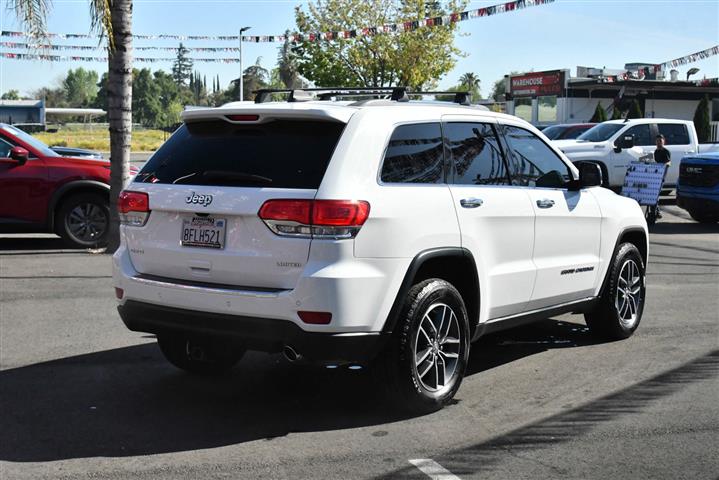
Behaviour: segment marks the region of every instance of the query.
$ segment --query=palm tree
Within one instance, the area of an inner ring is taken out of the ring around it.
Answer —
[[[106,36],[108,48],[108,82],[107,87],[111,169],[110,184],[110,227],[107,251],[114,252],[119,245],[119,219],[116,206],[118,196],[124,184],[129,177],[129,167],[132,126],[132,0],[88,0],[91,12],[92,28]],[[46,26],[46,19],[52,0],[11,0],[10,4],[14,9],[17,16],[29,33],[38,38],[47,37]]]
[[[474,99],[478,99],[480,96],[480,80],[478,76],[471,72],[467,72],[459,78],[459,88],[469,91]]]

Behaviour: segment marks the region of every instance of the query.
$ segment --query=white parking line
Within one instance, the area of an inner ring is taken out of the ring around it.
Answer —
[[[436,462],[430,459],[411,459],[408,461],[433,480],[462,480]]]

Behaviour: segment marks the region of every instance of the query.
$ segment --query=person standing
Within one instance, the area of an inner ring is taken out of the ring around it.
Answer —
[[[656,136],[656,149],[654,153],[654,159],[656,163],[664,164],[666,165],[662,182],[662,187],[666,176],[666,173],[671,164],[671,152],[665,148],[666,139],[665,139],[664,135],[660,134]],[[656,218],[662,218],[662,217],[658,202],[657,201],[656,210]],[[660,189],[661,192],[661,186]]]

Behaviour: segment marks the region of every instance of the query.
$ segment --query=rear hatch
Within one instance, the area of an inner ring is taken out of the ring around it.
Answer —
[[[257,215],[261,207],[268,199],[313,199],[346,123],[334,118],[291,118],[260,112],[259,114],[225,115],[213,118],[193,118],[180,128],[150,159],[127,190],[147,193],[151,212],[144,227],[125,227],[127,245],[134,268],[144,276],[171,279],[198,284],[204,283],[238,287],[278,289],[293,288],[308,258],[311,239],[284,237],[274,234]]]

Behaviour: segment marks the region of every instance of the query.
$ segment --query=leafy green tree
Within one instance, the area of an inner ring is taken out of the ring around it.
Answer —
[[[599,123],[603,122],[607,120],[606,113],[604,109],[601,105],[601,101],[600,103],[598,100],[596,108],[593,115],[590,119],[589,122],[594,123]]]
[[[496,102],[501,102],[505,101],[506,79],[504,78],[500,78],[493,83],[492,91],[490,97]],[[513,76],[522,72],[513,71],[508,75]]]
[[[177,52],[177,56],[172,67],[172,78],[178,86],[182,86],[186,85],[192,76],[192,72],[193,64],[192,60],[188,57],[189,51],[182,43],[180,43]]]
[[[5,100],[20,100],[19,90],[13,89],[4,93],[0,98],[0,99]]]
[[[710,141],[711,129],[709,111],[709,96],[704,96],[697,106],[693,120],[697,133],[698,138],[700,143]]]
[[[622,111],[615,105],[614,104],[613,109],[611,119],[612,120],[622,119]]]
[[[263,88],[267,88],[269,86],[270,74],[267,69],[264,68],[260,65],[261,57],[257,57],[255,64],[245,69],[243,73],[243,83],[244,90],[243,95],[245,99],[252,100],[254,97],[253,91]]]
[[[33,98],[43,99],[46,107],[62,108],[68,106],[65,97],[65,93],[64,89],[60,88],[42,87],[33,93]]]
[[[641,108],[637,99],[634,99],[631,104],[628,111],[627,118],[632,119],[643,118],[644,116],[641,110]]]
[[[289,30],[285,32],[286,36],[284,43],[279,48],[277,62],[277,72],[278,78],[282,87],[278,88],[299,88],[303,87],[305,82],[302,81],[299,71],[296,52],[293,49],[288,37],[290,33]]]
[[[71,107],[84,108],[93,105],[98,92],[98,76],[97,72],[93,70],[88,70],[80,67],[75,70],[70,69],[62,83],[62,87],[64,91],[66,103]]]
[[[163,126],[162,118],[163,108],[161,101],[161,97],[162,93],[149,68],[143,69],[134,71],[133,88],[133,117],[136,122],[148,127],[158,127]]]
[[[416,90],[434,86],[439,79],[453,68],[461,51],[454,46],[454,34],[458,24],[452,23],[448,25],[419,28],[413,31],[389,34],[363,35],[348,39],[340,38],[329,41],[311,41],[307,39],[292,47],[299,73],[317,85],[371,87],[402,85]],[[441,3],[421,0],[312,0],[305,9],[298,6],[294,12],[298,31],[306,36],[315,32],[341,32],[365,27],[410,21],[439,16],[462,10],[467,4],[467,0],[451,0],[443,7]]]

